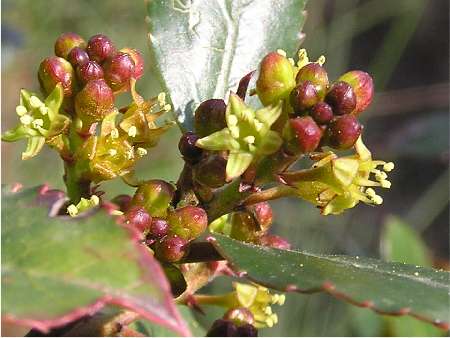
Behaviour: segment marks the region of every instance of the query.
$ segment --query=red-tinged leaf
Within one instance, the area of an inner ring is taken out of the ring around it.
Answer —
[[[2,316],[4,320],[36,328],[43,331],[69,323],[83,316],[95,313],[106,304],[114,304],[130,309],[148,320],[169,328],[183,335],[190,335],[189,329],[180,316],[174,304],[169,285],[160,266],[147,249],[138,243],[136,233],[119,224],[103,210],[95,210],[82,217],[51,217],[64,202],[66,198],[59,192],[43,187],[2,194]]]

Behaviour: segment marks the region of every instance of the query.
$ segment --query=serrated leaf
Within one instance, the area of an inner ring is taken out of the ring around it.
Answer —
[[[304,293],[323,291],[359,306],[370,308],[380,313],[402,315],[408,314],[419,319],[428,321],[448,330],[450,279],[450,273],[401,263],[387,263],[379,260],[367,258],[336,255],[321,255],[304,252],[285,250],[263,247],[237,241],[215,233],[212,243],[217,249],[241,274],[258,283],[282,291],[296,291]]]
[[[174,305],[169,285],[159,265],[145,248],[132,239],[129,232],[101,210],[83,218],[57,217],[49,217],[49,206],[53,213],[56,206],[61,206],[65,201],[64,196],[44,187],[25,190],[18,193],[7,193],[3,195],[2,206],[2,313],[3,319],[46,331],[53,327],[66,324],[87,314],[92,314],[108,303],[126,307],[148,319],[173,329],[181,334],[190,334]]]
[[[180,127],[185,130],[192,130],[193,126],[192,120],[194,111],[200,102],[212,98],[224,98],[231,89],[236,90],[240,79],[249,72],[257,68],[260,61],[268,52],[283,48],[289,55],[293,55],[299,47],[301,38],[301,31],[305,18],[304,6],[307,0],[268,0],[264,1],[238,0],[202,0],[196,1],[178,0],[172,1],[148,0],[148,11],[149,37],[151,44],[151,51],[164,86],[170,96]]]

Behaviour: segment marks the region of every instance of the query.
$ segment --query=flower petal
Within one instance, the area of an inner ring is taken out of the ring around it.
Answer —
[[[232,151],[234,150],[238,150],[240,146],[238,142],[232,137],[230,132],[228,128],[221,130],[203,138],[197,140],[196,145],[201,148],[214,151],[223,150],[228,150]]]
[[[45,143],[45,138],[41,136],[35,136],[28,138],[28,140],[27,146],[26,151],[22,153],[22,160],[26,160],[31,158],[38,154],[42,148]]]
[[[257,150],[258,154],[264,155],[268,155],[273,153],[277,151],[280,147],[283,141],[282,139],[277,132],[270,130],[269,130],[260,141],[257,145]]]
[[[250,165],[254,157],[251,153],[245,152],[231,152],[229,155],[226,168],[226,172],[227,180],[231,180],[242,175],[245,171]]]

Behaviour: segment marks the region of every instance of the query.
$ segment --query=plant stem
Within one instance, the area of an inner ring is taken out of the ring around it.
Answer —
[[[276,199],[295,195],[294,190],[288,186],[284,186],[280,185],[266,190],[254,193],[249,196],[243,201],[243,205],[249,206],[258,203]]]

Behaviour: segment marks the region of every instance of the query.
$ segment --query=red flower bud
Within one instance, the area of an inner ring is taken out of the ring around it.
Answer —
[[[114,91],[118,91],[122,89],[128,89],[130,84],[130,80],[134,74],[135,66],[134,62],[132,58],[129,54],[119,52],[110,58],[105,61],[103,65],[105,72],[105,78],[107,82]]]
[[[360,135],[362,131],[362,127],[354,115],[344,115],[336,118],[332,120],[328,126],[326,136],[326,142],[332,147],[336,149],[347,149],[352,147],[355,143]]]
[[[318,148],[322,135],[322,131],[318,125],[314,121],[310,116],[304,116],[306,117],[301,117],[290,119],[290,125],[294,132],[297,142],[300,153],[308,153],[312,152]]]
[[[315,105],[319,100],[319,96],[313,83],[309,81],[305,81],[300,83],[297,87],[294,88],[290,94],[290,102],[293,109],[296,114],[300,114]]]
[[[356,107],[356,97],[354,92],[352,88],[347,82],[339,81],[334,84],[326,96],[325,101],[333,107],[333,112],[337,115],[343,115],[352,113]]]
[[[293,66],[287,58],[275,52],[272,52],[265,56],[260,65],[259,77],[256,83],[256,91],[261,101],[265,106],[278,103],[279,100],[287,98],[292,90],[295,86],[295,75]]]
[[[205,211],[201,208],[192,206],[187,206],[175,210],[175,211],[169,214],[167,220],[171,226],[169,232],[185,239],[189,241],[196,238],[206,230],[208,224],[207,215]]]
[[[115,54],[116,50],[114,45],[110,39],[107,36],[100,34],[91,37],[88,42],[86,50],[89,55],[90,59],[99,63],[99,64],[108,58]]]
[[[206,337],[234,337],[239,336],[238,333],[238,329],[237,327],[232,321],[223,319],[219,319],[215,321],[214,322],[211,327],[208,331],[206,335]]]
[[[86,42],[82,37],[75,33],[67,32],[69,33],[64,33],[58,37],[55,43],[54,49],[55,55],[63,58],[67,59],[69,53],[72,49],[76,47],[85,48],[86,46]]]
[[[117,205],[121,211],[126,212],[130,207],[130,205],[132,198],[131,196],[125,194],[121,194],[116,196],[110,201],[113,203]]]
[[[184,257],[187,252],[188,248],[188,241],[178,236],[174,236],[168,235],[155,245],[155,254],[157,258],[163,261],[170,262],[176,262],[180,260]]]
[[[149,212],[151,216],[156,217],[165,217],[170,203],[174,195],[175,191],[174,187],[169,183],[162,180],[149,180],[139,186],[139,187],[136,191],[132,201],[132,205],[138,205],[142,206]]]
[[[48,57],[41,62],[38,73],[38,78],[45,95],[49,95],[53,90],[58,83],[61,83],[63,87],[65,97],[71,97],[74,93],[76,85],[76,81],[74,77],[74,71],[70,63],[64,59],[60,57]]]
[[[330,122],[333,118],[334,117],[332,107],[326,103],[324,102],[320,102],[313,106],[313,107],[310,112],[310,116],[313,118],[316,123],[321,124],[326,124]]]
[[[75,110],[78,117],[85,123],[90,124],[100,121],[114,109],[114,96],[111,89],[102,78],[101,79],[93,80],[87,83],[83,89],[75,96]]]
[[[197,135],[191,132],[186,132],[188,133],[183,134],[179,142],[178,146],[179,150],[183,157],[185,161],[192,163],[196,163],[200,158],[203,152],[203,150],[194,145],[199,138]]]
[[[296,79],[297,85],[305,81],[310,81],[314,85],[319,97],[321,100],[325,97],[326,91],[329,85],[328,75],[325,69],[318,63],[313,62],[306,65],[299,70],[297,74]]]
[[[260,230],[264,232],[268,230],[272,223],[273,217],[273,212],[271,207],[269,203],[267,202],[261,202],[248,206],[247,208],[249,211],[253,213],[253,215],[258,223]]]
[[[260,245],[267,246],[283,250],[287,250],[291,248],[291,246],[289,242],[285,239],[279,236],[271,234],[264,234],[259,240]]]
[[[224,101],[220,99],[211,99],[201,103],[195,112],[195,118],[194,122],[195,130],[199,137],[204,137],[209,135],[217,131],[224,129],[226,126],[225,114],[226,110],[226,105]]]
[[[124,48],[120,50],[120,52],[128,54],[132,59],[135,65],[133,76],[136,80],[142,77],[142,76],[144,72],[144,59],[142,55],[138,50],[131,48]]]
[[[87,53],[84,49],[78,47],[74,47],[69,53],[67,59],[72,65],[75,68],[88,62],[89,61],[89,57]]]
[[[150,227],[152,222],[152,218],[144,208],[137,206],[133,206],[126,214],[126,218],[128,222],[142,232],[148,231]]]
[[[339,81],[343,81],[347,83],[352,87],[354,92],[356,96],[356,107],[353,113],[356,114],[360,113],[368,107],[372,101],[374,93],[374,86],[372,77],[367,73],[359,70],[355,70],[346,73],[339,78]]]
[[[151,223],[149,232],[149,236],[154,239],[160,239],[167,235],[170,226],[168,222],[166,220],[159,218],[153,218],[152,222]]]
[[[104,74],[102,67],[96,62],[94,61],[89,61],[77,67],[77,76],[81,83],[85,84],[92,80],[99,79],[103,78]]]
[[[194,179],[201,184],[214,189],[223,186],[226,182],[226,169],[227,161],[222,155],[218,154],[213,154],[204,159],[199,163],[195,166],[194,173]]]

